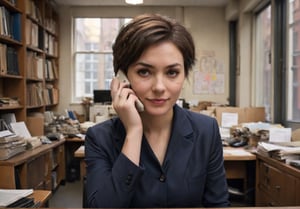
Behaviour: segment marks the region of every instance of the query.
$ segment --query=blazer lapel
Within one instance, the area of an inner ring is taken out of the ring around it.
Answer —
[[[174,118],[173,123],[172,132],[168,148],[166,157],[165,158],[164,165],[168,165],[171,161],[177,164],[186,165],[192,151],[193,150],[194,136],[193,130],[190,121],[187,117],[185,113],[185,110],[181,109],[179,106],[175,105],[174,110]]]

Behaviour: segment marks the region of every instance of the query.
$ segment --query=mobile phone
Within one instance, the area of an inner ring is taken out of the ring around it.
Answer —
[[[129,86],[130,84],[130,83],[127,77],[122,70],[118,70],[117,76],[116,76],[119,80],[120,82],[127,83]],[[135,103],[135,107],[137,108],[138,112],[143,112],[144,110],[144,106],[140,100],[137,100]]]

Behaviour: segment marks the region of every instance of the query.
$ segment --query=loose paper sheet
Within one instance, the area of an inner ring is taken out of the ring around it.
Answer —
[[[26,139],[31,138],[31,135],[28,130],[25,123],[23,121],[21,122],[11,123],[12,130],[13,130],[16,135],[24,137]]]
[[[229,128],[233,126],[238,125],[238,113],[229,113],[223,112],[221,118],[221,127],[225,127]]]
[[[273,127],[275,128],[270,128],[269,133],[269,141],[272,142],[290,142],[291,140],[291,128],[277,128]]]

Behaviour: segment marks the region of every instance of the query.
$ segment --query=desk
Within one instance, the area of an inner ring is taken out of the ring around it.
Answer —
[[[227,179],[244,179],[245,184],[247,181],[247,163],[253,161],[251,162],[255,162],[256,158],[257,157],[253,154],[244,150],[243,148],[238,148],[224,147],[223,151],[225,170],[226,168],[226,173]]]
[[[74,158],[74,153],[80,146],[84,145],[84,139],[79,137],[68,137],[65,139],[66,141],[65,145],[66,161],[67,181],[72,182],[80,178],[80,163],[78,159]]]
[[[82,181],[83,179],[86,174],[86,167],[85,169],[86,165],[84,160],[85,154],[84,144],[83,146],[82,144],[74,153],[74,157],[81,159],[80,160],[80,177]]]
[[[256,159],[256,155],[253,154],[241,148],[224,147],[223,149],[224,161],[224,165],[226,172],[226,177],[229,183],[229,186],[231,186],[230,183],[236,183],[233,181],[242,181],[242,185],[240,183],[238,187],[242,186],[241,190],[244,194],[244,200],[248,202],[250,205],[254,204],[255,200],[254,194],[255,186],[255,177],[256,163],[255,165]]]
[[[39,207],[48,207],[48,201],[50,198],[52,193],[50,192],[52,191],[46,190],[34,190],[33,194],[32,194],[28,197],[33,198],[34,198],[34,202],[36,203],[40,202],[41,203]]]
[[[234,148],[224,147],[224,162],[226,173],[227,180],[228,179],[242,179],[244,183],[244,188],[246,191],[248,182],[248,177],[247,172],[248,162],[252,162],[254,163],[256,159],[256,156],[246,151],[242,148]],[[81,178],[82,180],[86,173],[84,158],[85,154],[84,145],[81,145],[74,153],[74,157],[79,158],[80,160],[80,172]]]

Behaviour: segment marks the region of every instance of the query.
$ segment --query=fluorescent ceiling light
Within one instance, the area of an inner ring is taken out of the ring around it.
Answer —
[[[128,4],[132,4],[136,5],[139,4],[143,4],[143,0],[126,0],[124,1]]]

